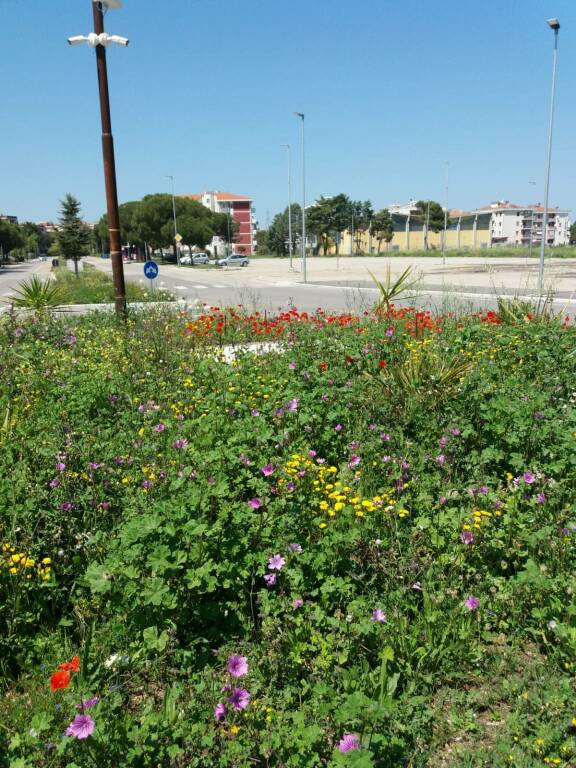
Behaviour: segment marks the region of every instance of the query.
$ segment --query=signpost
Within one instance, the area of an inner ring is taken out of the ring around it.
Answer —
[[[144,276],[150,280],[151,289],[153,289],[154,283],[153,281],[156,279],[159,273],[159,268],[157,263],[152,260],[147,260],[144,265]]]

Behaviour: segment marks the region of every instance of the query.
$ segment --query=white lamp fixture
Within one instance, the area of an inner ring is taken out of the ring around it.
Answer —
[[[107,48],[110,44],[114,43],[125,47],[129,45],[129,39],[116,35],[110,35],[105,32],[98,35],[93,32],[86,36],[75,36],[68,38],[68,43],[73,46],[78,45],[86,42],[90,47],[94,48],[100,45]]]
[[[100,2],[102,6],[106,6],[109,9],[118,9],[122,7],[122,0],[93,0],[93,2]]]

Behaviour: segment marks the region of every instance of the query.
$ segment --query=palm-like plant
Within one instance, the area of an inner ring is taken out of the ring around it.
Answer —
[[[419,278],[412,278],[412,267],[407,267],[405,271],[394,281],[392,277],[390,265],[388,265],[386,275],[384,282],[379,281],[371,271],[369,273],[380,292],[380,298],[374,308],[376,311],[384,309],[388,314],[394,301],[401,297],[404,299],[413,299],[417,294],[411,292],[419,282]]]
[[[28,280],[21,282],[13,303],[15,307],[40,311],[59,306],[62,302],[60,292],[57,286],[52,285],[47,281],[43,281],[35,275]]]

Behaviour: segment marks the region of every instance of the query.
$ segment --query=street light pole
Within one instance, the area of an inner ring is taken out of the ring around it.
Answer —
[[[177,221],[175,201],[174,186],[174,179],[173,175],[167,175],[165,176],[171,180],[172,205],[173,209],[173,217],[174,235],[174,239],[176,251],[177,265],[180,266],[180,250],[179,243],[177,239],[178,232],[177,229]]]
[[[301,119],[301,133],[302,155],[302,262],[303,282],[307,283],[306,254],[306,185],[305,162],[305,117],[304,113],[296,112],[293,114]]]
[[[548,209],[550,175],[554,113],[556,81],[558,34],[560,27],[558,19],[554,18],[547,21],[554,34],[553,64],[549,122],[548,139],[547,157],[545,181],[544,204],[543,220],[538,280],[538,292],[541,294],[543,290],[544,276],[545,250],[547,239]]]
[[[448,161],[445,161],[445,204],[444,227],[442,247],[442,256],[443,264],[447,263],[446,262],[446,257],[445,253],[446,249],[447,227],[448,213],[448,169],[449,165]]]
[[[289,255],[289,270],[293,272],[293,252],[292,229],[291,202],[291,148],[290,144],[283,144],[281,146],[287,149],[288,163],[288,223]]]
[[[124,317],[126,313],[126,292],[121,249],[120,230],[115,163],[108,84],[106,53],[106,45],[100,44],[95,46],[99,87],[100,108],[101,112],[103,157],[110,247],[110,254],[115,294],[115,309],[118,316]],[[93,0],[92,4],[93,10],[94,30],[96,35],[104,35],[104,24],[103,3]]]

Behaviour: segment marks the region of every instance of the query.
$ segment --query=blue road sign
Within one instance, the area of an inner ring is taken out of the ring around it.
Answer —
[[[144,273],[145,277],[151,280],[155,279],[158,275],[159,271],[159,268],[156,262],[150,260],[144,263]]]

